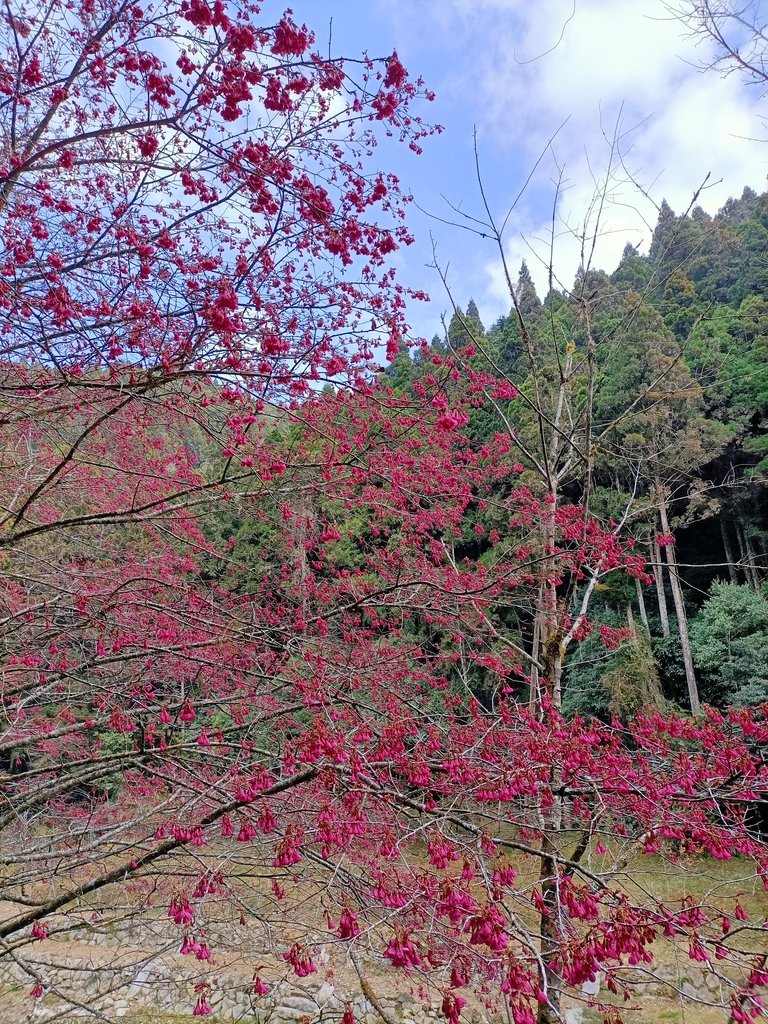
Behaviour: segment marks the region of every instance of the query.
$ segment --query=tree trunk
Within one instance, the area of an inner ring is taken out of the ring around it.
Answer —
[[[720,526],[723,545],[730,581],[735,584],[739,583],[736,561],[732,545],[727,522],[721,514],[720,519]]]
[[[535,713],[539,698],[539,690],[540,684],[538,662],[540,658],[541,606],[541,587],[540,587],[536,611],[534,617],[533,626],[532,649],[531,653],[534,662],[531,667],[530,678],[529,710],[532,714]]]
[[[652,546],[653,567],[662,632],[663,637],[668,638],[670,634],[669,618],[668,613],[666,594],[664,586],[661,552],[658,544],[654,539]]]
[[[740,564],[743,570],[747,584],[754,590],[758,590],[758,582],[755,571],[753,561],[753,553],[746,534],[742,521],[740,519],[736,521],[736,533],[740,551]]]
[[[694,716],[698,716],[700,712],[700,706],[697,682],[694,669],[687,626],[687,619],[682,590],[678,573],[674,542],[666,545],[665,549],[669,570],[670,584],[678,622],[681,649],[683,657],[691,711]],[[662,532],[666,535],[670,534],[666,503],[666,497],[661,487],[657,485],[657,490],[660,504],[659,508],[662,528]]]
[[[548,695],[554,708],[560,711],[562,704],[562,679],[565,651],[563,645],[564,633],[558,610],[557,574],[554,553],[556,549],[556,522],[557,494],[552,490],[547,496],[541,521],[542,544],[545,555],[541,569],[543,577],[538,589],[536,615],[538,622],[539,661],[541,665],[540,680],[540,691]]]
[[[639,610],[640,618],[646,631],[649,632],[649,624],[642,586],[640,580],[636,579],[635,582],[637,599]]]
[[[542,676],[545,683],[545,687],[554,708],[559,711],[562,706],[562,679],[564,662],[563,637],[562,629],[550,623],[550,631],[546,637],[541,649]]]
[[[758,566],[759,565],[756,553],[749,532],[744,527],[744,535],[745,547],[752,580],[752,586],[754,590],[759,590],[760,586],[760,576]]]
[[[545,834],[542,844],[542,856],[539,877],[543,902],[543,910],[540,918],[541,938],[541,960],[544,967],[544,976],[542,986],[546,993],[547,1001],[539,1004],[537,1014],[537,1024],[562,1024],[563,1019],[560,1012],[561,996],[561,979],[552,966],[552,961],[556,958],[560,945],[560,937],[558,929],[559,913],[557,865],[553,855],[555,851],[550,838]]]
[[[563,825],[563,797],[555,794],[550,805],[538,799],[538,817],[542,835],[541,842],[540,882],[543,907],[539,918],[541,939],[540,951],[544,974],[541,985],[547,994],[547,1002],[539,1005],[536,1024],[560,1024],[561,979],[553,964],[561,947],[560,922],[563,911],[559,901],[558,869],[555,857],[556,848],[552,838],[561,834]],[[562,677],[564,660],[563,631],[558,614],[558,600],[553,553],[555,549],[557,494],[551,491],[541,523],[543,545],[546,558],[543,564],[543,579],[539,589],[537,615],[539,622],[540,697],[547,695],[554,711],[560,711],[562,703]],[[554,762],[549,771],[549,785],[553,793],[557,793],[561,785],[561,770]],[[544,706],[536,708],[541,717],[545,714]]]
[[[630,602],[627,606],[627,622],[628,628],[632,634],[635,639],[637,639],[637,629],[631,604]]]

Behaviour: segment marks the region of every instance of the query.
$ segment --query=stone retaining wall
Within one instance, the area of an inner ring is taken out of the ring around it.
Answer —
[[[375,981],[372,996],[379,1009],[363,993],[345,958],[346,970],[326,971],[333,981],[312,974],[306,981],[265,978],[271,986],[266,996],[252,995],[252,980],[244,957],[235,950],[222,951],[216,960],[199,962],[193,957],[178,956],[178,933],[169,934],[166,921],[149,928],[146,920],[123,920],[106,930],[86,924],[68,933],[66,940],[45,940],[19,950],[19,963],[5,956],[0,963],[0,984],[6,993],[14,992],[13,1009],[5,1010],[7,999],[0,997],[0,1024],[43,1024],[47,1021],[76,1021],[88,1015],[89,1010],[101,1011],[108,1022],[152,1009],[170,1015],[191,1016],[200,991],[194,987],[202,982],[211,986],[208,998],[215,1019],[264,1024],[337,1024],[349,1004],[359,1024],[383,1024],[381,1009],[389,1024],[431,1024],[443,1020],[438,1000],[422,1001],[409,992],[391,993],[396,985],[409,986],[409,980],[393,971]],[[661,965],[651,974],[636,974],[634,988],[637,994],[668,995],[674,990],[691,1000],[727,1005],[728,987],[715,975],[688,963],[680,968]],[[461,1019],[469,1024],[498,1024],[506,1019],[476,1006],[466,1006]],[[313,954],[319,966],[341,968],[324,949]],[[38,976],[47,986],[44,998],[35,1000],[28,994]],[[577,1024],[582,1019],[579,1008],[568,1010],[568,1021]]]
[[[76,967],[52,967],[46,964],[44,974],[51,986],[43,999],[35,1000],[28,995],[30,1024],[44,1024],[55,1017],[57,1021],[76,1020],[87,1016],[89,1010],[99,1010],[110,1020],[150,1010],[190,1016],[197,999],[196,984],[208,980],[212,986],[209,1000],[214,1017],[224,1020],[248,1021],[257,1024],[288,1024],[338,1022],[348,1004],[361,1024],[384,1024],[379,1012],[364,995],[339,992],[333,984],[326,981],[300,987],[285,981],[274,982],[266,996],[252,996],[249,985],[214,968],[183,976],[167,963],[157,960],[106,970],[103,965],[81,963]],[[392,1024],[433,1024],[442,1019],[438,1002],[425,1003],[409,995],[376,995],[377,1002]],[[13,963],[0,966],[0,984],[5,990],[28,991],[33,983],[28,972]],[[474,1011],[463,1015],[468,1024],[491,1024],[491,1016]],[[21,1024],[17,1008],[6,1020],[0,999],[0,1024]],[[61,1016],[65,1005],[57,995],[59,990],[83,1005],[71,1007]]]

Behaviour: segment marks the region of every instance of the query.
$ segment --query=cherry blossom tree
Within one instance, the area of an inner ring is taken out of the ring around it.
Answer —
[[[447,276],[436,266],[455,312],[444,342],[451,362],[469,374],[490,370],[494,385],[483,390],[491,421],[504,432],[512,454],[520,460],[521,482],[533,512],[523,553],[536,565],[529,594],[518,596],[516,629],[528,658],[525,674],[530,715],[544,722],[560,718],[569,653],[596,628],[591,616],[595,595],[619,564],[638,580],[651,581],[641,556],[633,568],[628,556],[635,548],[630,525],[651,516],[662,524],[658,542],[669,547],[668,493],[653,487],[659,467],[671,478],[701,464],[723,441],[713,426],[691,417],[701,398],[701,388],[686,365],[683,352],[637,290],[622,291],[592,263],[613,190],[626,184],[619,125],[609,145],[609,165],[598,180],[584,224],[575,231],[583,259],[571,288],[557,277],[554,228],[546,257],[550,291],[543,305],[537,298],[525,263],[516,282],[509,264],[507,238],[515,208],[497,218],[488,200],[475,150],[482,211],[476,217],[454,206],[455,225],[492,243],[510,296],[511,312],[500,332],[488,334],[456,305]],[[548,793],[531,797],[525,813],[540,826],[535,841],[539,865],[540,917],[538,924],[540,969],[546,992],[534,1017],[541,1024],[562,1020],[564,981],[562,957],[570,912],[561,902],[559,857],[579,859],[590,846],[591,825],[574,838],[571,798],[557,757],[551,762]],[[631,608],[626,630],[601,629],[607,648],[637,641]],[[670,568],[683,634],[684,609],[675,562],[668,549]],[[695,717],[701,712],[692,665],[687,664],[690,708]],[[588,555],[582,548],[572,562],[564,553],[593,537]],[[763,1009],[736,1004],[732,1019]],[[646,849],[647,831],[635,832],[636,849]],[[689,400],[688,419],[679,419],[683,399]],[[642,365],[641,375],[632,372],[633,359]],[[649,424],[664,425],[650,438]],[[556,195],[551,222],[559,220]]]
[[[416,148],[427,131],[411,108],[421,92],[395,55],[357,61],[323,58],[303,24],[244,3],[186,2],[160,6],[56,0],[4,14],[1,317],[3,683],[1,744],[2,955],[25,975],[31,999],[52,992],[57,1010],[89,1005],[59,982],[55,961],[86,926],[104,938],[126,916],[144,926],[143,941],[198,967],[234,949],[253,963],[246,988],[257,1006],[279,968],[303,979],[321,971],[321,948],[330,944],[364,973],[363,961],[391,966],[393,986],[431,986],[452,1023],[472,998],[505,1008],[516,1024],[563,1020],[565,999],[602,973],[611,994],[629,995],[664,938],[723,976],[722,1000],[736,1022],[760,1015],[766,958],[746,938],[761,926],[736,899],[648,893],[636,881],[638,856],[739,858],[763,879],[765,848],[748,830],[748,807],[767,787],[759,750],[768,728],[762,711],[688,718],[648,712],[629,724],[564,721],[558,699],[564,655],[591,627],[564,597],[614,571],[640,578],[646,569],[620,530],[597,519],[584,495],[569,498],[555,478],[569,459],[555,439],[542,465],[552,488],[531,488],[510,421],[480,440],[470,431],[472,414],[491,402],[514,418],[516,386],[468,356],[437,355],[407,393],[395,394],[370,371],[378,347],[399,354],[407,294],[396,282],[388,256],[409,240],[397,180],[369,168],[376,137],[387,132]],[[529,647],[507,625],[511,609],[534,602],[540,607],[539,642]],[[204,1017],[217,1005],[214,980],[200,979],[193,1013]],[[537,410],[558,438],[563,431],[543,400]]]

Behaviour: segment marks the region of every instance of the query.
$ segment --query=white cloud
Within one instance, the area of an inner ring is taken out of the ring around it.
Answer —
[[[615,126],[627,133],[619,145],[626,167],[657,204],[665,197],[677,212],[685,210],[708,171],[711,177],[698,202],[712,213],[746,184],[759,190],[764,187],[768,144],[761,141],[760,100],[736,75],[726,78],[697,69],[709,56],[667,12],[661,0],[575,0],[573,11],[568,0],[542,0],[532,5],[521,0],[428,0],[417,5],[410,0],[386,0],[404,44],[425,55],[442,47],[444,81],[435,84],[448,109],[460,110],[477,122],[481,151],[486,157],[490,190],[501,211],[520,187],[523,164],[530,167],[557,126],[569,118],[553,144],[554,158],[544,159],[531,193],[510,219],[509,251],[515,272],[524,255],[541,291],[546,291],[548,249],[534,240],[548,238],[553,187],[549,184],[558,164],[564,168],[565,189],[560,199],[555,258],[561,282],[569,284],[580,260],[580,244],[564,227],[582,227],[596,184],[604,178]],[[630,180],[621,165],[614,166],[594,262],[611,270],[627,241],[647,244],[656,216],[655,206]],[[474,294],[488,320],[506,310],[509,304],[498,265],[491,252],[469,274],[485,292]],[[528,243],[542,254],[543,264],[530,253]],[[471,152],[463,156],[471,174]]]

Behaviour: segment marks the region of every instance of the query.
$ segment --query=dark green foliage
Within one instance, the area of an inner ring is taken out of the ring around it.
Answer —
[[[588,400],[590,359],[594,371],[589,510],[604,523],[619,522],[628,506],[633,510],[623,532],[641,538],[644,552],[658,530],[658,487],[667,493],[670,528],[678,537],[677,551],[703,701],[749,705],[768,698],[768,599],[759,591],[768,574],[768,196],[747,190],[712,217],[699,207],[681,217],[663,202],[647,256],[628,243],[613,274],[580,270],[570,292],[551,290],[542,303],[525,262],[515,283],[516,307],[486,330],[474,299],[459,309],[429,345],[403,350],[383,373],[396,395],[404,395],[429,374],[440,379],[449,399],[455,386],[444,360],[457,356],[471,367],[503,374],[524,397],[476,404],[467,427],[468,442],[479,447],[499,432],[513,431],[523,450],[535,452],[539,443],[538,401],[544,419],[557,415],[557,397],[566,363],[574,447],[584,446],[584,421],[578,419]],[[655,586],[642,585],[650,631],[642,625],[635,582],[612,572],[602,579],[590,602],[593,635],[569,650],[564,677],[564,707],[567,713],[629,718],[643,706],[689,705],[680,642],[666,571],[671,637],[662,637]],[[288,553],[277,545],[278,505],[261,501],[257,518],[244,499],[242,512],[207,523],[206,536],[219,555],[211,555],[205,569],[225,589],[244,592],[278,572]],[[510,523],[507,491],[470,507],[452,543],[457,560],[490,561],[502,548],[522,545],[524,532]],[[370,544],[397,544],[396,535],[373,539],[364,510],[337,518],[314,496],[295,523],[343,518],[342,538],[326,550],[337,568],[356,568]],[[530,650],[533,618],[529,599],[516,595],[496,609],[498,632]],[[560,490],[566,501],[581,502],[586,485],[583,464],[562,446]],[[426,652],[456,641],[414,616],[405,630],[409,642]],[[450,688],[490,701],[496,683],[481,671],[465,673],[458,667]],[[636,635],[612,652],[603,645],[598,626],[629,627]],[[524,465],[519,484],[537,490],[537,476],[519,450],[508,456]],[[201,442],[201,458],[214,478],[223,471]],[[292,444],[287,427],[273,433],[276,449]],[[239,568],[236,576],[226,553],[234,542]]]
[[[686,706],[687,696],[685,670],[680,645],[680,638],[675,625],[669,637],[660,636],[660,625],[657,619],[651,622],[652,633],[651,648],[663,695],[669,701],[681,707]]]
[[[502,318],[493,325],[488,334],[488,343],[491,356],[495,364],[502,373],[514,375],[519,360],[522,354],[522,339],[519,321],[517,316],[514,312],[508,316]]]
[[[691,643],[696,663],[706,689],[704,695],[709,702],[720,705],[729,704],[748,706],[768,701],[768,599],[764,593],[754,591],[745,585],[716,582],[712,585],[710,596],[691,623]]]
[[[478,309],[474,300],[470,299],[465,313],[457,309],[450,321],[448,329],[448,345],[454,351],[458,351],[469,345],[476,345],[485,336],[485,330],[479,315]]]
[[[523,261],[520,268],[516,290],[517,303],[521,316],[527,320],[532,317],[536,318],[541,314],[542,304],[537,294],[535,286],[525,261]]]
[[[597,630],[579,646],[568,667],[563,706],[566,715],[585,714],[609,719],[614,717],[625,720],[645,707],[653,706],[661,708],[665,705],[660,678],[654,660],[649,637],[643,628],[636,628],[634,638],[625,642],[615,652],[606,649]],[[599,624],[614,627],[627,626],[627,619],[619,613],[606,608],[600,615]]]

